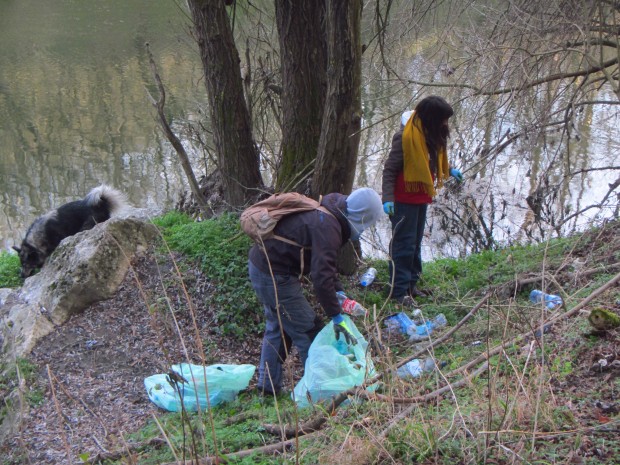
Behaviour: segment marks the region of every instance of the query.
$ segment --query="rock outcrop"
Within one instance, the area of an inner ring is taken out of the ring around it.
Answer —
[[[3,289],[0,293],[0,342],[2,350],[0,360],[9,355],[13,360],[30,352],[38,340],[53,331],[56,326],[64,323],[74,314],[81,312],[94,303],[112,297],[123,280],[135,255],[146,249],[158,235],[156,227],[148,222],[130,218],[120,219],[111,219],[92,229],[64,239],[39,273],[27,279],[21,288],[9,291]]]

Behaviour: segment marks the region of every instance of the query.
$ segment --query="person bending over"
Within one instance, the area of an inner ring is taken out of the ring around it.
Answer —
[[[250,249],[248,268],[253,288],[264,310],[266,325],[262,345],[257,386],[258,390],[269,394],[278,393],[282,388],[282,365],[292,344],[297,348],[301,362],[305,366],[309,348],[315,337],[324,325],[303,294],[300,279],[302,275],[310,275],[316,297],[326,314],[332,319],[337,338],[342,334],[348,341],[355,342],[341,314],[341,309],[336,292],[344,290],[337,276],[337,259],[339,251],[349,239],[357,241],[363,231],[373,225],[383,214],[381,197],[371,188],[359,188],[348,196],[337,193],[328,194],[322,198],[321,205],[327,212],[318,209],[289,215],[279,220],[274,230],[275,234],[299,245],[295,245],[275,238],[266,240],[263,245],[256,244]]]

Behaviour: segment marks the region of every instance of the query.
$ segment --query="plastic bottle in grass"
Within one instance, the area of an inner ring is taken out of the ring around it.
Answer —
[[[543,292],[540,290],[536,289],[531,291],[530,296],[530,301],[533,303],[540,303],[544,301],[547,309],[552,310],[560,307],[563,303],[561,297],[557,295],[549,294]]]
[[[366,316],[367,310],[363,306],[356,301],[347,297],[342,291],[336,292],[343,313],[353,316]]]
[[[370,286],[376,277],[377,273],[377,269],[370,267],[360,278],[360,284],[364,287]]]

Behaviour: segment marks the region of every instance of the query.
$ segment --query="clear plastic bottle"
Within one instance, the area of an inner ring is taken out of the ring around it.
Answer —
[[[431,322],[433,329],[437,328],[441,328],[447,326],[447,319],[443,313],[441,313],[437,315],[431,320]]]
[[[412,319],[413,321],[417,326],[425,324],[424,317],[422,311],[419,309],[414,309],[412,312]]]
[[[409,334],[412,330],[415,331],[415,324],[409,317],[406,313],[402,312],[390,316],[386,318],[385,323],[387,327],[391,330],[395,330],[400,332],[404,334]]]
[[[443,327],[447,325],[447,320],[444,314],[439,314],[431,320],[427,320],[421,324],[416,324],[409,328],[408,332],[411,341],[416,341],[426,339],[435,329]],[[421,317],[421,311],[420,314]]]
[[[364,287],[371,285],[375,278],[377,274],[377,270],[376,269],[371,267],[360,277],[360,284]]]
[[[419,359],[414,359],[406,364],[398,368],[396,374],[402,379],[415,378],[420,376],[423,371],[423,367]]]
[[[563,304],[561,297],[557,295],[549,294],[543,292],[540,290],[536,289],[531,291],[530,296],[530,301],[533,303],[541,303],[543,300],[547,309],[553,310],[559,307]]]
[[[436,369],[436,365],[434,361],[430,356],[424,360],[414,359],[402,366],[397,369],[397,375],[402,379],[416,378],[420,376],[425,372],[430,372]]]
[[[366,309],[360,304],[356,301],[347,297],[346,297],[345,293],[341,291],[336,293],[343,312],[344,313],[353,316],[365,316],[367,313]]]

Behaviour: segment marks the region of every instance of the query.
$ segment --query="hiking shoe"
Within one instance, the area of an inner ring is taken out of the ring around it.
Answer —
[[[409,289],[409,295],[413,298],[424,298],[429,296],[432,294],[428,291],[423,289],[418,289],[417,287],[413,287]]]
[[[418,307],[417,303],[416,302],[413,298],[413,297],[409,295],[405,295],[405,296],[398,298],[393,299],[393,302],[404,309],[414,309]]]

